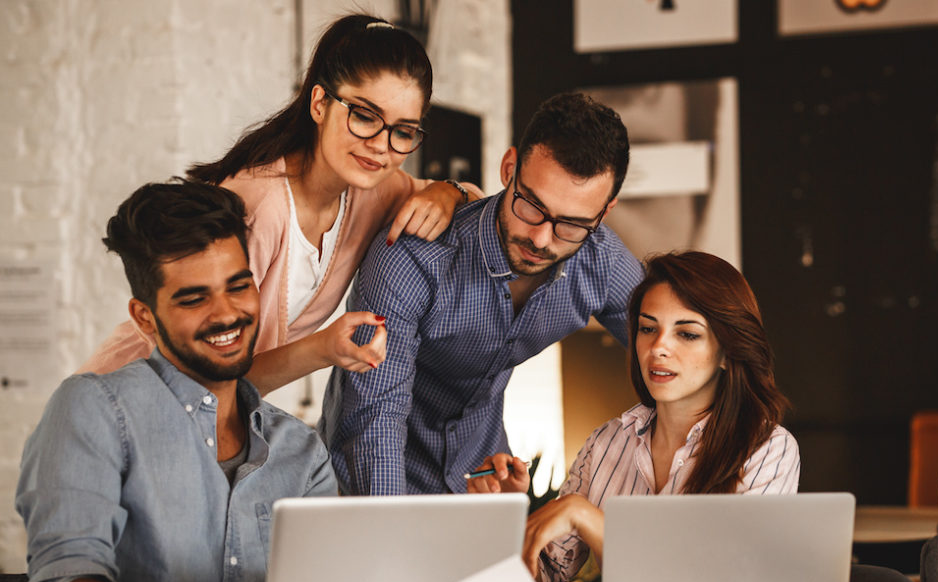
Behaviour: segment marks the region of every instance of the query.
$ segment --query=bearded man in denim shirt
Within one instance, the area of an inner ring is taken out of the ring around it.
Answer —
[[[253,385],[241,378],[251,366],[258,323],[258,292],[248,265],[243,203],[234,193],[215,186],[179,180],[169,184],[148,184],[135,192],[108,223],[106,246],[121,256],[133,295],[128,310],[142,332],[156,334],[157,346],[148,359],[137,360],[107,375],[84,374],[68,378],[52,396],[38,427],[26,445],[15,505],[28,530],[29,580],[116,580],[233,581],[265,579],[271,505],[277,498],[336,494],[337,485],[328,455],[318,436],[299,420],[262,401]]]

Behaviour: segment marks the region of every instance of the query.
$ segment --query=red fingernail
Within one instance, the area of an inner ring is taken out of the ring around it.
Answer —
[[[376,316],[376,320],[379,322],[383,322],[387,319],[383,316]]]
[[[379,366],[378,365],[374,363],[370,363],[370,366],[374,369],[375,369]]]
[[[392,246],[393,242],[391,239],[387,239],[386,241],[386,245],[388,246]]]

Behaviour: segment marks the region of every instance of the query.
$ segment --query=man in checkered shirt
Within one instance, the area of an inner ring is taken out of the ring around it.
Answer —
[[[641,265],[602,220],[614,204],[627,170],[629,153],[627,130],[616,113],[583,94],[558,94],[541,105],[528,125],[518,148],[511,147],[503,158],[499,174],[506,189],[497,195],[467,204],[458,211],[449,229],[434,242],[406,236],[389,247],[381,234],[374,241],[353,284],[348,309],[371,311],[387,318],[387,360],[376,369],[362,374],[335,369],[327,389],[319,428],[331,452],[342,492],[365,495],[466,492],[464,474],[481,464],[486,455],[509,451],[503,420],[504,391],[514,366],[584,326],[592,315],[623,344],[627,344],[626,313],[630,293],[643,277]],[[372,330],[362,325],[354,339],[366,342]]]

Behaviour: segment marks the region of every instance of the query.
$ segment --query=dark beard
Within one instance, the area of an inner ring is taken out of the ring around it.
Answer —
[[[154,315],[157,330],[165,345],[176,358],[190,370],[206,380],[217,382],[240,379],[249,371],[253,363],[254,348],[257,340],[257,329],[250,341],[249,349],[245,357],[237,361],[222,365],[216,363],[200,355],[191,352],[175,344],[170,338],[160,319]],[[197,334],[196,339],[201,339],[207,336],[219,334],[253,324],[254,318],[246,317],[238,320],[231,325],[213,325]]]
[[[518,275],[532,276],[540,274],[551,269],[558,263],[569,258],[578,250],[578,246],[565,256],[559,256],[544,249],[537,248],[531,240],[510,236],[507,230],[505,216],[505,212],[511,212],[506,203],[499,210],[497,224],[497,229],[501,246],[512,272]],[[532,254],[548,260],[549,262],[542,266],[535,266],[523,261],[516,262],[507,248],[512,244],[523,247]]]

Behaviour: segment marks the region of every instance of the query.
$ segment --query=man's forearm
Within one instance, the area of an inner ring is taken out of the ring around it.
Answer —
[[[348,447],[351,454],[347,455],[352,493],[358,495],[397,495],[406,494],[406,476],[404,460],[404,445],[406,441],[406,419],[396,423],[392,418],[378,416]]]

